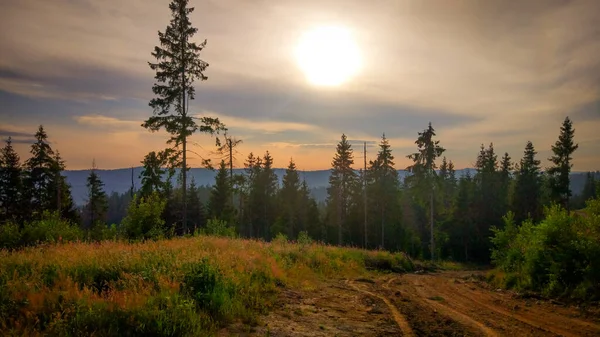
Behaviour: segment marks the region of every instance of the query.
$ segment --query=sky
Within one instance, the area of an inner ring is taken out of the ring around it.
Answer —
[[[600,170],[600,26],[598,20],[600,1],[536,0],[518,1],[285,0],[189,0],[195,10],[190,19],[199,30],[194,39],[208,42],[200,57],[210,64],[205,73],[209,80],[195,83],[197,95],[189,110],[200,116],[219,117],[233,136],[244,141],[237,149],[235,165],[240,168],[249,152],[262,155],[269,149],[276,167],[285,167],[292,157],[300,170],[329,169],[342,132],[354,143],[356,168],[362,165],[362,142],[368,142],[368,159],[374,159],[380,137],[384,132],[391,144],[398,170],[410,165],[406,156],[415,151],[417,134],[431,121],[446,155],[458,168],[473,167],[480,145],[492,143],[500,156],[507,151],[515,161],[521,158],[527,140],[533,142],[545,167],[565,116],[572,118],[580,147],[575,154],[574,171]],[[153,113],[147,102],[153,97],[154,72],[148,66],[154,46],[158,44],[158,31],[164,31],[170,19],[169,0],[3,0],[0,15],[0,138],[12,137],[23,160],[27,158],[32,136],[38,125],[43,124],[54,148],[59,150],[69,169],[90,169],[93,159],[98,167],[106,169],[138,166],[146,153],[163,149],[168,136],[165,131],[152,133],[140,126]],[[313,28],[330,25],[347,27],[358,46],[363,66],[350,80],[336,87],[320,87],[308,83],[293,54],[301,35]],[[207,135],[193,135],[191,166],[201,166],[200,156],[214,158],[214,139]]]

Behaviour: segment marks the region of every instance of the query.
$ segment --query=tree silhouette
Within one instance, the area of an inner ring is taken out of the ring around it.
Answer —
[[[189,15],[194,11],[194,7],[188,7],[188,0],[173,0],[169,6],[172,16],[170,23],[164,32],[159,32],[160,47],[156,46],[151,54],[159,62],[155,63],[149,62],[150,68],[156,72],[155,79],[157,80],[152,89],[156,97],[151,100],[149,104],[153,109],[154,115],[144,122],[142,126],[154,132],[164,128],[171,136],[167,142],[171,147],[168,153],[169,162],[172,167],[180,167],[182,176],[183,210],[183,230],[187,233],[187,200],[186,196],[187,186],[187,152],[188,138],[197,131],[205,133],[214,134],[224,129],[224,125],[217,118],[205,117],[197,118],[189,114],[189,100],[195,99],[195,89],[193,85],[196,80],[204,81],[208,79],[203,73],[209,64],[200,59],[200,52],[206,45],[206,40],[199,44],[191,41],[197,30],[190,22]],[[217,146],[219,141],[217,137]]]
[[[330,216],[329,219],[332,223],[337,223],[338,231],[338,244],[343,245],[343,234],[344,222],[347,217],[354,185],[358,183],[358,178],[351,166],[354,164],[353,151],[350,144],[347,139],[346,135],[342,133],[341,140],[337,146],[335,156],[332,163],[331,173],[329,179],[329,186],[327,190],[328,196],[327,203]]]
[[[570,173],[572,166],[572,154],[578,149],[579,145],[574,143],[574,130],[570,118],[566,117],[561,127],[559,138],[552,147],[553,156],[548,159],[555,165],[546,170],[549,175],[552,201],[560,203],[565,209],[570,210],[570,206],[569,201],[572,195],[570,187]]]
[[[12,146],[12,140],[10,136],[6,141],[6,145],[0,150],[0,204],[2,208],[2,219],[17,220],[24,210],[21,204],[22,190],[22,169],[19,156]]]

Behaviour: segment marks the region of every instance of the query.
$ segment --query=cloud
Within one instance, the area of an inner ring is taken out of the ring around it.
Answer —
[[[317,126],[303,123],[278,121],[256,120],[233,116],[229,116],[222,114],[211,112],[204,112],[196,117],[207,116],[218,118],[229,129],[242,132],[253,131],[258,131],[269,134],[273,133],[277,133],[285,131],[315,131],[321,129]]]
[[[585,121],[596,121],[600,120],[600,99],[583,105],[572,114],[572,119],[576,120]]]
[[[84,125],[89,125],[99,127],[106,127],[114,129],[135,129],[141,130],[140,123],[135,121],[122,120],[117,118],[105,116],[97,114],[98,115],[93,115],[77,116],[73,118],[77,121],[77,123]]]
[[[398,158],[413,148],[417,135],[431,120],[448,154],[458,165],[471,163],[479,144],[493,142],[499,151],[520,154],[526,140],[531,139],[541,151],[547,151],[558,135],[558,128],[566,115],[572,116],[577,131],[576,138],[584,144],[595,137],[599,113],[600,84],[600,29],[596,23],[600,2],[590,1],[534,0],[520,3],[465,0],[457,4],[436,3],[414,0],[387,2],[379,7],[363,1],[334,0],[282,1],[211,0],[190,2],[197,7],[191,20],[199,29],[197,40],[209,39],[202,56],[210,65],[206,72],[210,80],[197,84],[197,96],[191,107],[195,112],[210,111],[222,118],[234,135],[245,139],[244,150],[263,149],[272,144],[281,144],[283,157],[292,152],[305,155],[305,160],[328,165],[320,156],[331,155],[342,132],[354,139],[376,141],[385,131]],[[148,107],[154,75],[147,65],[152,48],[158,43],[156,30],[164,30],[170,17],[166,3],[137,0],[126,1],[8,0],[0,14],[0,29],[13,33],[0,35],[3,52],[0,58],[0,119],[34,130],[37,124],[64,125],[64,132],[82,128],[80,147],[100,136],[96,132],[111,130],[125,139],[150,136],[138,125],[152,113]],[[362,49],[364,64],[362,72],[342,87],[326,90],[308,87],[292,56],[294,45],[304,30],[319,24],[341,24],[350,28]]]
[[[31,144],[35,141],[34,136],[34,132],[28,132],[23,128],[8,124],[0,126],[0,139],[5,140],[10,137],[13,144]]]

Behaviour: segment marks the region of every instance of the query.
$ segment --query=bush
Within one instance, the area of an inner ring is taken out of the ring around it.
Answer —
[[[235,238],[237,235],[234,227],[228,226],[226,221],[221,220],[214,218],[208,220],[207,223],[206,228],[202,228],[197,231],[198,234],[203,235],[207,235],[214,236]]]
[[[301,250],[305,250],[307,247],[311,245],[313,241],[310,237],[306,231],[300,231],[298,235],[297,242],[300,247]]]
[[[22,232],[21,243],[23,245],[34,245],[38,243],[44,243],[67,242],[79,240],[83,237],[83,233],[80,228],[66,220],[62,219],[58,213],[45,211],[43,214],[41,219],[25,224]]]
[[[19,247],[21,240],[22,235],[18,225],[11,222],[5,223],[7,224],[0,225],[0,249],[14,249]]]
[[[285,245],[288,241],[287,235],[286,235],[282,233],[278,233],[273,240],[273,242],[278,244]]]
[[[365,268],[382,271],[387,271],[400,273],[413,270],[414,268],[412,262],[408,259],[404,255],[399,253],[393,254],[386,252],[378,252],[367,254],[364,258]]]
[[[117,225],[113,224],[109,226],[101,222],[98,222],[93,226],[88,234],[89,240],[95,241],[116,240],[118,236],[118,232]]]
[[[207,313],[212,317],[219,320],[223,320],[227,319],[231,311],[229,307],[231,304],[233,295],[235,294],[235,288],[228,280],[224,278],[218,268],[210,264],[207,258],[203,258],[200,262],[191,264],[184,268],[186,271],[181,287],[181,292],[193,299],[198,307]]]
[[[166,200],[163,200],[156,192],[149,196],[138,199],[136,194],[128,207],[127,215],[122,221],[123,236],[131,240],[159,239],[165,236],[166,232],[164,226],[165,222],[162,218],[162,214],[166,206]]]
[[[530,221],[526,221],[517,228],[510,213],[505,216],[505,229],[494,229],[492,256],[493,263],[510,277],[503,278],[504,286],[517,288],[523,290],[539,291],[548,296],[558,296],[586,300],[600,299],[600,198],[588,202],[583,215],[571,214],[556,205],[546,209],[545,219],[540,224],[534,224]]]

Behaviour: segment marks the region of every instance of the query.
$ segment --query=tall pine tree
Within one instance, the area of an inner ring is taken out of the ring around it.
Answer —
[[[541,183],[542,185],[541,174],[540,161],[535,158],[537,153],[531,141],[526,144],[523,158],[521,160],[516,176],[515,194],[513,201],[513,208],[515,215],[515,221],[519,224],[526,219],[531,218],[535,222],[539,221],[542,216],[542,206],[540,201],[541,197]]]
[[[306,231],[310,237],[319,240],[323,240],[325,236],[324,229],[321,222],[319,209],[316,200],[311,196],[309,187],[304,179],[300,187],[300,200],[298,205],[299,217],[299,231]]]
[[[499,228],[502,224],[502,216],[504,215],[505,205],[502,200],[501,183],[501,173],[499,169],[498,157],[491,142],[486,149],[482,143],[475,165],[477,171],[474,177],[474,182],[475,224],[475,234],[472,241],[473,255],[481,262],[488,262],[490,244],[491,228],[495,226]]]
[[[66,168],[65,163],[57,150],[54,159],[53,173],[55,177],[49,189],[55,191],[54,195],[51,192],[51,200],[50,204],[55,206],[58,213],[62,218],[71,221],[72,223],[79,224],[81,220],[79,212],[72,197],[70,184],[67,183],[66,177],[61,174]]]
[[[552,201],[556,202],[563,206],[565,209],[570,210],[570,206],[569,201],[572,195],[570,187],[570,174],[572,166],[572,155],[578,148],[578,144],[574,143],[574,130],[570,118],[566,117],[561,127],[559,138],[552,147],[553,156],[548,159],[553,163],[552,167],[548,168],[547,173],[549,175]]]
[[[472,243],[475,232],[475,224],[476,220],[474,214],[475,203],[474,202],[474,182],[468,170],[467,174],[459,179],[456,206],[454,210],[454,221],[455,227],[451,234],[451,238],[452,246],[456,248],[453,251],[453,257],[460,257],[465,261],[471,260]]]
[[[244,230],[249,237],[259,237],[258,228],[261,221],[262,199],[261,185],[262,167],[262,161],[260,157],[256,156],[251,152],[248,156],[245,163],[245,174],[244,185],[245,195],[243,207],[243,216],[242,220],[244,224]]]
[[[300,230],[299,217],[299,204],[301,201],[300,181],[297,169],[293,159],[291,159],[283,177],[282,186],[281,190],[279,192],[279,200],[280,220],[285,226],[285,231],[289,238],[295,238]]]
[[[154,115],[144,122],[142,126],[154,132],[164,128],[171,136],[167,143],[172,146],[169,157],[169,161],[172,167],[180,167],[182,171],[183,217],[183,230],[187,233],[187,155],[188,138],[197,131],[213,134],[224,129],[224,125],[216,118],[204,117],[198,119],[189,114],[189,101],[195,98],[194,82],[198,79],[202,81],[207,80],[204,72],[208,66],[206,62],[200,59],[200,52],[206,45],[206,40],[199,44],[192,42],[192,38],[197,32],[197,28],[193,27],[189,18],[190,14],[194,11],[194,7],[188,7],[188,0],[173,0],[169,6],[172,16],[170,23],[164,32],[159,32],[160,47],[156,46],[152,54],[158,63],[149,62],[150,68],[156,72],[155,78],[156,82],[152,89],[156,97],[151,100],[149,104],[154,109]]]
[[[390,224],[394,220],[399,218],[398,196],[399,190],[399,185],[398,174],[394,166],[394,159],[389,142],[384,134],[379,145],[379,150],[375,161],[371,161],[367,176],[369,177],[368,181],[371,188],[368,194],[371,201],[375,204],[371,208],[376,210],[371,219],[377,219],[379,223],[379,241],[381,249],[385,249],[385,230]]]
[[[440,140],[434,140],[435,135],[435,130],[429,122],[428,128],[418,133],[418,137],[415,143],[418,148],[418,152],[406,156],[413,161],[413,165],[406,168],[412,174],[406,178],[408,184],[412,190],[411,193],[418,198],[421,206],[428,205],[430,210],[429,213],[430,231],[430,258],[434,258],[435,245],[434,240],[434,212],[433,208],[434,202],[434,189],[436,178],[436,171],[437,166],[436,161],[446,150],[439,145]],[[422,226],[422,235],[426,232],[426,226]]]
[[[512,178],[512,173],[514,169],[514,165],[511,160],[512,160],[508,153],[505,153],[501,160],[500,165],[500,180],[499,184],[500,186],[499,197],[502,207],[501,213],[506,214],[510,207],[510,189]]]
[[[230,194],[231,184],[229,180],[229,175],[226,163],[223,159],[220,163],[219,169],[215,178],[215,183],[212,189],[208,204],[208,213],[210,218],[215,218],[230,223],[234,220],[233,207],[231,203]]]
[[[268,151],[267,151],[263,157],[262,164],[263,164],[262,169],[260,172],[259,185],[258,184],[259,194],[262,198],[260,214],[262,215],[261,220],[259,223],[259,230],[262,237],[270,240],[272,233],[270,226],[275,223],[277,213],[276,210],[276,201],[278,190],[278,179],[273,168],[273,159]]]
[[[10,137],[6,140],[6,144],[0,152],[0,204],[2,208],[1,216],[0,220],[18,220],[25,210],[22,206],[21,202],[22,194],[22,169],[19,156],[12,146],[12,140]]]
[[[332,163],[332,167],[329,179],[329,187],[327,188],[328,198],[327,196],[328,219],[331,224],[337,224],[337,243],[342,246],[343,240],[344,223],[347,219],[354,185],[358,183],[358,178],[356,173],[351,167],[354,163],[352,146],[348,141],[346,135],[342,133],[341,140],[336,147],[336,154]]]
[[[88,229],[94,226],[98,223],[104,222],[108,209],[108,199],[105,191],[104,190],[104,184],[96,172],[95,162],[93,162],[92,168],[87,179],[88,197],[88,201],[86,207],[88,219]]]
[[[166,160],[163,153],[157,154],[154,150],[145,156],[142,162],[143,166],[143,169],[140,175],[142,186],[140,192],[143,197],[148,197],[154,192],[162,193],[165,189],[165,184],[163,181],[163,175],[167,172],[163,169],[166,164]]]
[[[196,186],[195,179],[192,177],[187,196],[188,198],[188,218],[191,224],[195,229],[205,227],[206,223],[206,219],[204,206],[200,200],[199,191],[198,187]]]
[[[55,155],[48,140],[48,136],[43,126],[40,125],[35,135],[36,140],[31,147],[31,157],[26,161],[25,165],[27,169],[25,183],[26,198],[25,202],[29,204],[31,213],[34,217],[41,214],[46,210],[55,210],[57,206],[53,202],[56,191],[54,182],[56,178],[56,173]]]

